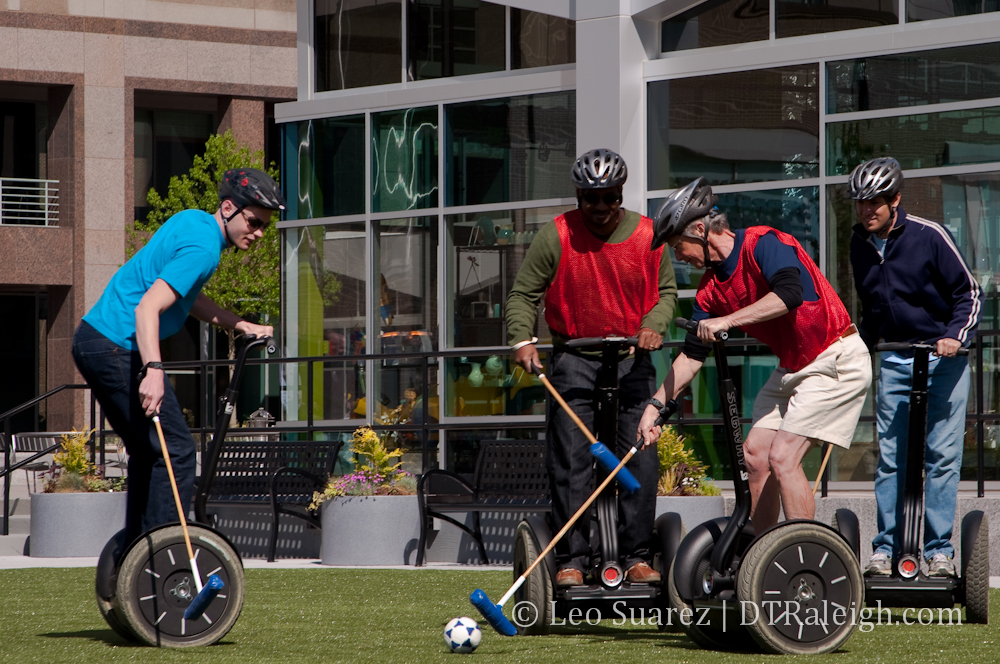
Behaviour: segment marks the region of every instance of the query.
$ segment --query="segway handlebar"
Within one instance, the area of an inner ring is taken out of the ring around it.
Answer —
[[[599,349],[608,343],[617,343],[624,347],[638,347],[638,337],[631,337],[609,336],[607,337],[593,337],[573,339],[566,342],[566,347],[574,349]]]
[[[679,317],[674,320],[675,325],[679,328],[683,329],[694,334],[697,334],[698,326],[698,322]],[[728,339],[728,332],[724,331],[718,331],[715,336],[718,341],[724,341]]]
[[[926,350],[932,352],[936,350],[936,344],[924,343],[896,342],[885,342],[876,344],[875,350],[879,352],[886,352],[890,351],[899,352],[905,352],[913,350]],[[967,348],[959,348],[956,355],[969,355],[969,349]]]

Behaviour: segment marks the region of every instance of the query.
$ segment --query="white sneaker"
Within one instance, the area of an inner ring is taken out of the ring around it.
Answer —
[[[928,576],[945,577],[956,577],[956,572],[953,559],[942,553],[936,553],[928,562]]]
[[[880,575],[891,576],[892,568],[892,558],[888,554],[881,552],[875,552],[872,556],[864,573],[865,576]]]

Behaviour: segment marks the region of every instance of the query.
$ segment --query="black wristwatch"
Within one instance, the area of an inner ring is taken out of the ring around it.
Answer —
[[[675,413],[680,408],[675,399],[670,399],[665,405],[654,397],[648,400],[647,405],[652,405],[657,408],[658,414],[656,425],[660,426]]]
[[[648,400],[647,405],[652,405],[657,408],[658,411],[662,411],[665,407],[664,404],[654,397],[652,397]]]
[[[137,375],[137,380],[142,381],[145,377],[148,369],[156,369],[163,370],[163,363],[158,361],[153,362],[149,362],[145,364]]]

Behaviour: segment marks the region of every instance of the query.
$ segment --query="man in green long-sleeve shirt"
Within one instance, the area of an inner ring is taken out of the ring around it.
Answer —
[[[546,376],[588,428],[593,429],[598,375],[602,366],[599,354],[574,351],[564,344],[570,339],[613,336],[638,337],[637,352],[618,361],[619,411],[617,441],[604,441],[622,457],[635,443],[638,422],[655,388],[655,370],[648,352],[659,349],[676,306],[677,289],[669,253],[660,248],[651,252],[652,220],[622,208],[622,187],[628,175],[623,157],[609,150],[599,149],[585,153],[576,162],[571,176],[577,189],[578,207],[543,227],[528,250],[506,303],[506,324],[515,362],[528,372],[542,369],[533,336],[538,306],[544,297],[545,317],[555,343]],[[552,526],[559,531],[590,495],[592,464],[588,440],[552,398],[548,400],[547,463],[553,498]],[[627,582],[658,583],[661,577],[651,566],[650,543],[654,519],[658,464],[655,452],[637,454],[628,466],[643,487],[634,495],[619,495],[619,549],[623,556]],[[564,588],[583,584],[591,559],[589,514],[583,515],[556,546],[557,585]]]

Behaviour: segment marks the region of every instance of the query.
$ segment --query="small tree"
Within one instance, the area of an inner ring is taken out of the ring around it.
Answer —
[[[145,221],[137,220],[128,228],[127,258],[131,258],[172,215],[187,209],[200,209],[213,215],[219,207],[218,189],[224,172],[232,168],[251,167],[264,170],[264,151],[251,152],[247,146],[238,144],[230,129],[222,135],[211,135],[207,141],[204,155],[194,157],[194,162],[188,174],[171,177],[165,199],[153,188],[147,193],[147,200],[151,208]],[[280,310],[280,245],[275,213],[262,238],[253,244],[248,252],[223,251],[216,273],[205,285],[203,292],[220,306],[246,318],[277,318]],[[235,358],[235,334],[231,329],[228,333],[228,358]],[[277,181],[280,174],[273,161],[266,170]]]

